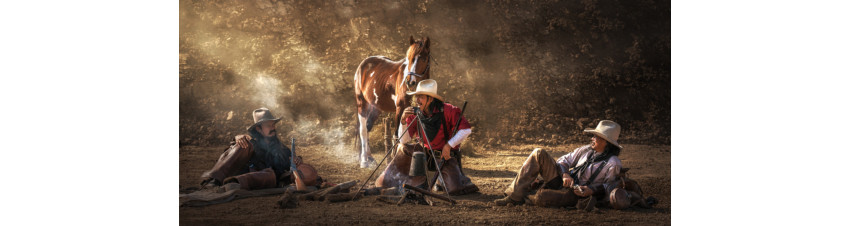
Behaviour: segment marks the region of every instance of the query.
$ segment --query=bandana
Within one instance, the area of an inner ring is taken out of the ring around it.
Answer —
[[[420,118],[423,125],[423,129],[429,141],[433,141],[438,132],[439,131],[444,120],[444,115],[442,109],[442,103],[432,103],[431,112],[433,112],[430,117],[424,117],[424,116]]]

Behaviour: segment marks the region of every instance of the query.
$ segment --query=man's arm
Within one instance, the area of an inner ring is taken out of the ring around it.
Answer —
[[[585,189],[584,194],[580,194],[577,191],[576,194],[583,197],[591,195],[595,196],[600,199],[609,194],[617,186],[615,183],[621,169],[621,165],[619,160],[613,160],[608,162],[604,165],[599,167],[607,167],[606,172],[603,176],[601,182],[592,182],[587,186],[582,186],[582,189]]]
[[[448,143],[453,149],[457,149],[462,142],[471,134],[471,128],[467,128],[465,129],[460,129],[448,142]]]
[[[573,179],[570,175],[569,169],[574,166],[577,161],[576,160],[580,153],[582,147],[578,147],[573,151],[559,158],[556,162],[559,168],[562,175],[563,183],[563,187],[569,187],[573,186],[575,181]]]
[[[574,167],[577,159],[581,151],[583,146],[582,146],[567,154],[562,156],[556,161],[561,171],[561,173],[565,174],[569,174],[569,168]]]
[[[410,137],[409,133],[403,133],[405,128],[407,124],[403,122],[401,123],[404,123],[400,125],[398,129],[397,134],[400,134],[400,144],[404,144],[410,141],[411,139],[411,135]],[[401,146],[403,145],[398,145]]]

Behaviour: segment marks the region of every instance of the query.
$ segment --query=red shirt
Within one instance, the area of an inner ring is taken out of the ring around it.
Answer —
[[[441,125],[437,133],[434,137],[429,137],[431,144],[425,146],[432,149],[441,149],[452,138],[443,133],[445,131],[452,133],[457,123],[458,118],[461,118],[458,130],[466,129],[471,127],[468,121],[461,114],[461,109],[450,104],[444,103],[443,111],[444,121]],[[418,128],[418,123],[413,123],[408,130],[408,134],[412,137],[419,131],[419,134],[425,134],[425,131]],[[416,115],[410,115],[404,120],[408,126],[414,119]],[[449,125],[449,129],[444,129],[445,125]],[[420,136],[422,141],[424,144],[424,136]],[[456,149],[459,147],[452,147],[452,149]]]

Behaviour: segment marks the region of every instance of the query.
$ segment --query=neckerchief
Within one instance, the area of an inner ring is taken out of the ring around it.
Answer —
[[[429,118],[424,116],[420,118],[423,125],[423,129],[429,141],[433,141],[440,128],[443,123],[444,119],[444,115],[442,110],[442,106],[432,105],[431,111],[432,113]],[[443,136],[448,136],[447,134]]]
[[[611,156],[611,154],[607,152],[603,152],[602,154],[596,155],[593,149],[590,154],[589,153],[585,159],[585,162],[571,170],[571,176],[574,180],[578,180],[579,176],[584,174],[584,173],[593,163],[603,161],[607,161]],[[588,181],[585,182],[585,184],[590,183],[594,180],[596,176],[601,170],[603,166],[600,166],[595,173],[592,174]]]

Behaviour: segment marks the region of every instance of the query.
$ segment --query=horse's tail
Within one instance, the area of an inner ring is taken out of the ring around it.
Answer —
[[[355,96],[355,121],[356,123],[354,129],[354,149],[358,151],[358,160],[360,157],[361,148],[358,144],[360,141],[360,124],[359,115],[364,101],[360,87],[361,81],[361,74],[363,63],[362,61],[356,69],[355,74],[353,79]]]

